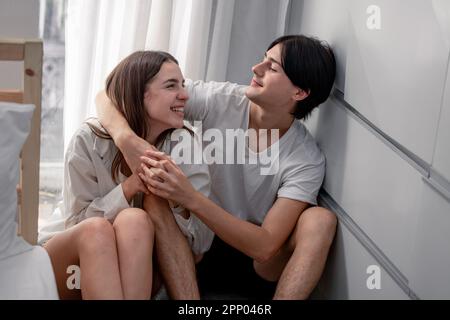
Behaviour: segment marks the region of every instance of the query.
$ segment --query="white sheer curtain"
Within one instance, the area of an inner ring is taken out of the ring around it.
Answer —
[[[95,114],[94,98],[97,92],[103,88],[106,76],[121,59],[136,50],[161,50],[168,51],[176,57],[186,78],[222,81],[226,80],[245,83],[251,78],[250,66],[260,59],[268,44],[277,36],[284,34],[288,23],[287,19],[291,0],[276,1],[270,0],[69,0],[66,30],[66,57],[64,131],[65,147],[76,130],[86,118]]]

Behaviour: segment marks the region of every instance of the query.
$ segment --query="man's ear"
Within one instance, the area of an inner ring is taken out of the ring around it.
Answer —
[[[297,88],[297,91],[295,92],[294,99],[296,101],[301,101],[307,98],[310,94],[310,89],[306,90],[300,89],[302,88]]]

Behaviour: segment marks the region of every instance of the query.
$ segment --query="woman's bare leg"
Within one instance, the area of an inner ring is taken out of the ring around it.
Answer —
[[[115,237],[112,225],[104,218],[95,217],[84,220],[75,226],[63,232],[56,235],[47,242],[44,246],[50,257],[55,275],[60,299],[109,299],[122,299],[123,297],[119,269]],[[67,280],[70,275],[66,272],[70,265],[79,266],[81,271],[81,291],[76,289],[69,289],[67,285]]]
[[[154,239],[154,228],[152,222],[145,211],[135,208],[131,208],[124,210],[118,214],[113,224],[116,238],[118,252],[121,281],[125,299],[150,299],[152,288],[152,259]]]

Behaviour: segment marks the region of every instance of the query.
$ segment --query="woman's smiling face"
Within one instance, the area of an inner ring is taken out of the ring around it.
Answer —
[[[183,128],[184,110],[185,104],[189,97],[184,86],[184,78],[178,65],[173,62],[164,62],[161,67],[158,73],[150,82],[147,86],[144,96],[144,103],[147,114],[149,118],[150,131],[160,133],[171,128]]]

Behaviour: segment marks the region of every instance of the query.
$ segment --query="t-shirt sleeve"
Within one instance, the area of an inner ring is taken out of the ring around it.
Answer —
[[[244,91],[248,87],[229,82],[217,82],[211,81],[207,82],[199,81],[193,81],[186,78],[185,86],[189,96],[189,98],[185,107],[185,120],[192,122],[195,121],[200,121],[207,122],[211,124],[216,122],[219,116],[228,111],[229,108],[235,109],[240,107],[245,99]]]
[[[189,98],[185,107],[185,120],[192,121],[204,121],[208,114],[208,106],[207,102],[208,98],[208,83],[201,81],[193,81],[189,79],[186,79],[185,84],[186,89],[189,95]]]
[[[309,164],[301,166],[292,166],[286,170],[280,187],[277,193],[278,198],[287,198],[308,203],[312,205],[317,205],[317,197],[323,181],[325,173],[325,158],[323,155],[319,162]]]

